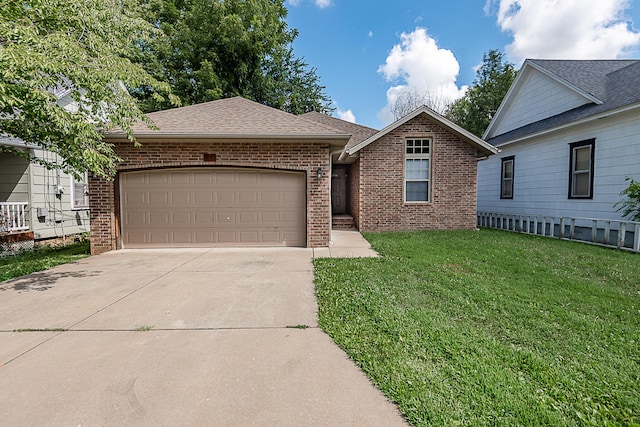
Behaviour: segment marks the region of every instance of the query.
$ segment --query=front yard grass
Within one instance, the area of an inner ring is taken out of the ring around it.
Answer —
[[[61,264],[68,263],[89,256],[89,240],[81,242],[57,247],[44,247],[36,249],[32,251],[24,251],[19,254],[0,258],[0,282],[35,272],[45,270]]]
[[[437,231],[364,235],[381,255],[379,259],[318,259],[314,260],[320,326],[334,339],[394,403],[413,426],[476,425],[558,426],[587,425],[640,425],[640,255],[585,244],[485,229],[478,231]]]

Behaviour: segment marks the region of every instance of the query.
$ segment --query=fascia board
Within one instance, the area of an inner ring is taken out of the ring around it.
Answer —
[[[368,145],[384,136],[395,129],[416,117],[420,114],[425,113],[445,126],[462,138],[466,139],[476,145],[487,154],[495,154],[499,151],[494,146],[482,140],[465,129],[452,122],[428,108],[423,106],[413,112],[391,124],[369,138],[352,147],[346,151],[348,155],[353,155]]]

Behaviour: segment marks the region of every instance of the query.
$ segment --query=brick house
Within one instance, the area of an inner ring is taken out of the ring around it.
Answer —
[[[316,113],[297,116],[237,97],[148,114],[159,130],[150,130],[141,125],[133,130],[141,146],[135,148],[122,132],[107,133],[104,141],[113,144],[121,160],[114,181],[93,177],[89,184],[91,215],[91,249],[93,254],[121,248],[181,246],[287,246],[322,247],[329,244],[332,217],[347,216],[360,231],[475,228],[477,158],[497,153],[495,148],[425,107],[379,131]]]

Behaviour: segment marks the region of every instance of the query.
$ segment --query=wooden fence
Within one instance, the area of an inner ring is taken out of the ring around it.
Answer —
[[[635,252],[640,252],[640,222],[619,220],[572,217],[559,217],[487,212],[477,212],[477,226],[504,230],[569,240],[575,240],[610,247],[628,250]]]

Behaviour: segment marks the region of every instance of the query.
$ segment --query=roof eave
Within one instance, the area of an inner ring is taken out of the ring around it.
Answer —
[[[348,155],[353,155],[368,145],[421,114],[424,113],[444,125],[459,137],[475,146],[480,151],[482,155],[498,154],[498,149],[490,144],[474,135],[465,129],[452,122],[429,108],[423,106],[413,112],[391,124],[369,138],[350,148],[345,151]]]
[[[287,140],[294,141],[305,140],[342,142],[334,145],[345,145],[351,136],[346,134],[251,134],[226,134],[218,133],[214,134],[210,133],[167,133],[144,132],[132,134],[137,139],[223,139],[227,140],[232,139],[243,140]],[[112,140],[117,140],[128,139],[127,134],[122,132],[106,132],[104,135],[105,139]]]
[[[636,109],[640,109],[640,103],[635,103],[613,110],[605,111],[601,113],[581,119],[562,124],[558,126],[552,127],[528,134],[522,136],[506,142],[495,145],[498,149],[515,143],[524,141],[555,132],[575,126],[576,126],[590,122],[594,120],[602,119],[610,116],[619,114]]]

